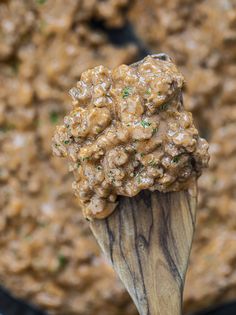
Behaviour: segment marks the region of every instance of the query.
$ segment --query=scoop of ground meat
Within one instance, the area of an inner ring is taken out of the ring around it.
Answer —
[[[77,86],[71,89],[70,94],[73,100],[73,109],[64,119],[64,124],[57,127],[53,140],[53,151],[57,156],[66,157],[70,160],[70,170],[74,172],[75,180],[72,185],[86,219],[105,218],[113,212],[116,206],[116,199],[118,195],[133,197],[143,189],[158,190],[162,192],[183,190],[189,186],[190,182],[201,174],[202,168],[206,167],[209,159],[207,142],[199,136],[198,132],[193,123],[192,115],[184,109],[181,91],[184,83],[183,77],[169,57],[162,54],[145,57],[141,62],[131,65],[122,65],[112,70],[102,66],[88,70],[82,74]]]

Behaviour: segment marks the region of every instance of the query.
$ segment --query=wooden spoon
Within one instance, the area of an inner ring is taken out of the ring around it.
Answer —
[[[109,259],[132,298],[140,314],[141,315],[181,315],[182,309],[182,298],[185,278],[195,225],[196,204],[197,194],[196,184],[195,181],[192,188],[187,191],[165,193],[144,191],[132,198],[126,197],[120,197],[118,207],[107,219],[91,221],[90,226],[100,246],[108,259]],[[170,57],[165,53],[153,55],[151,57],[162,60],[170,60]],[[134,68],[141,64],[143,60],[130,65]]]
[[[141,315],[180,315],[182,311],[182,297],[186,273],[195,224],[196,202],[196,186],[194,183],[194,187],[187,191],[165,193],[144,191],[132,198],[120,196],[118,206],[114,213],[107,218],[102,220],[95,220],[90,223],[91,229],[103,251],[112,264],[132,298],[140,314]]]

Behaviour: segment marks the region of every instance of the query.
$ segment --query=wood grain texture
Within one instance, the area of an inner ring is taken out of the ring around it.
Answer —
[[[182,307],[182,296],[186,272],[192,241],[195,223],[196,198],[186,191],[166,193],[143,191],[134,198],[121,197],[119,201],[119,205],[114,213],[108,219],[91,221],[91,228],[103,251],[110,261],[135,303],[140,315],[180,315]]]

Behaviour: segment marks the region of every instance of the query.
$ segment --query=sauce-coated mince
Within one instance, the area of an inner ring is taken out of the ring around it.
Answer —
[[[202,168],[206,167],[209,159],[207,142],[199,136],[198,132],[193,123],[192,115],[184,109],[182,98],[183,77],[169,57],[162,54],[147,57],[140,62],[129,66],[123,65],[111,70],[103,66],[96,67],[83,73],[80,80],[75,87],[69,91],[73,99],[73,109],[64,119],[64,124],[57,128],[53,140],[53,151],[57,156],[68,157],[70,170],[74,172],[75,180],[73,184],[73,188],[86,218],[105,218],[113,212],[116,206],[117,195],[133,197],[143,189],[156,190],[163,192],[185,190],[193,180],[201,174]]]

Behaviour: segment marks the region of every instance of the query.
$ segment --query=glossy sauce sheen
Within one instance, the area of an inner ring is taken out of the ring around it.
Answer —
[[[184,83],[183,77],[171,60],[167,57],[163,59],[153,56],[148,56],[139,63],[130,66],[122,65],[112,70],[101,66],[94,68],[83,73],[80,80],[75,88],[71,89],[70,93],[73,99],[73,110],[64,119],[64,125],[58,126],[53,139],[53,150],[56,155],[69,158],[70,170],[74,172],[75,180],[73,184],[73,188],[85,215],[89,219],[106,217],[112,213],[116,206],[117,194],[131,197],[137,195],[141,190],[148,189],[152,191],[157,190],[162,192],[183,190],[187,188],[192,180],[201,174],[201,169],[207,166],[208,160],[208,145],[205,140],[199,137],[197,129],[193,125],[192,115],[184,110],[181,91]]]

